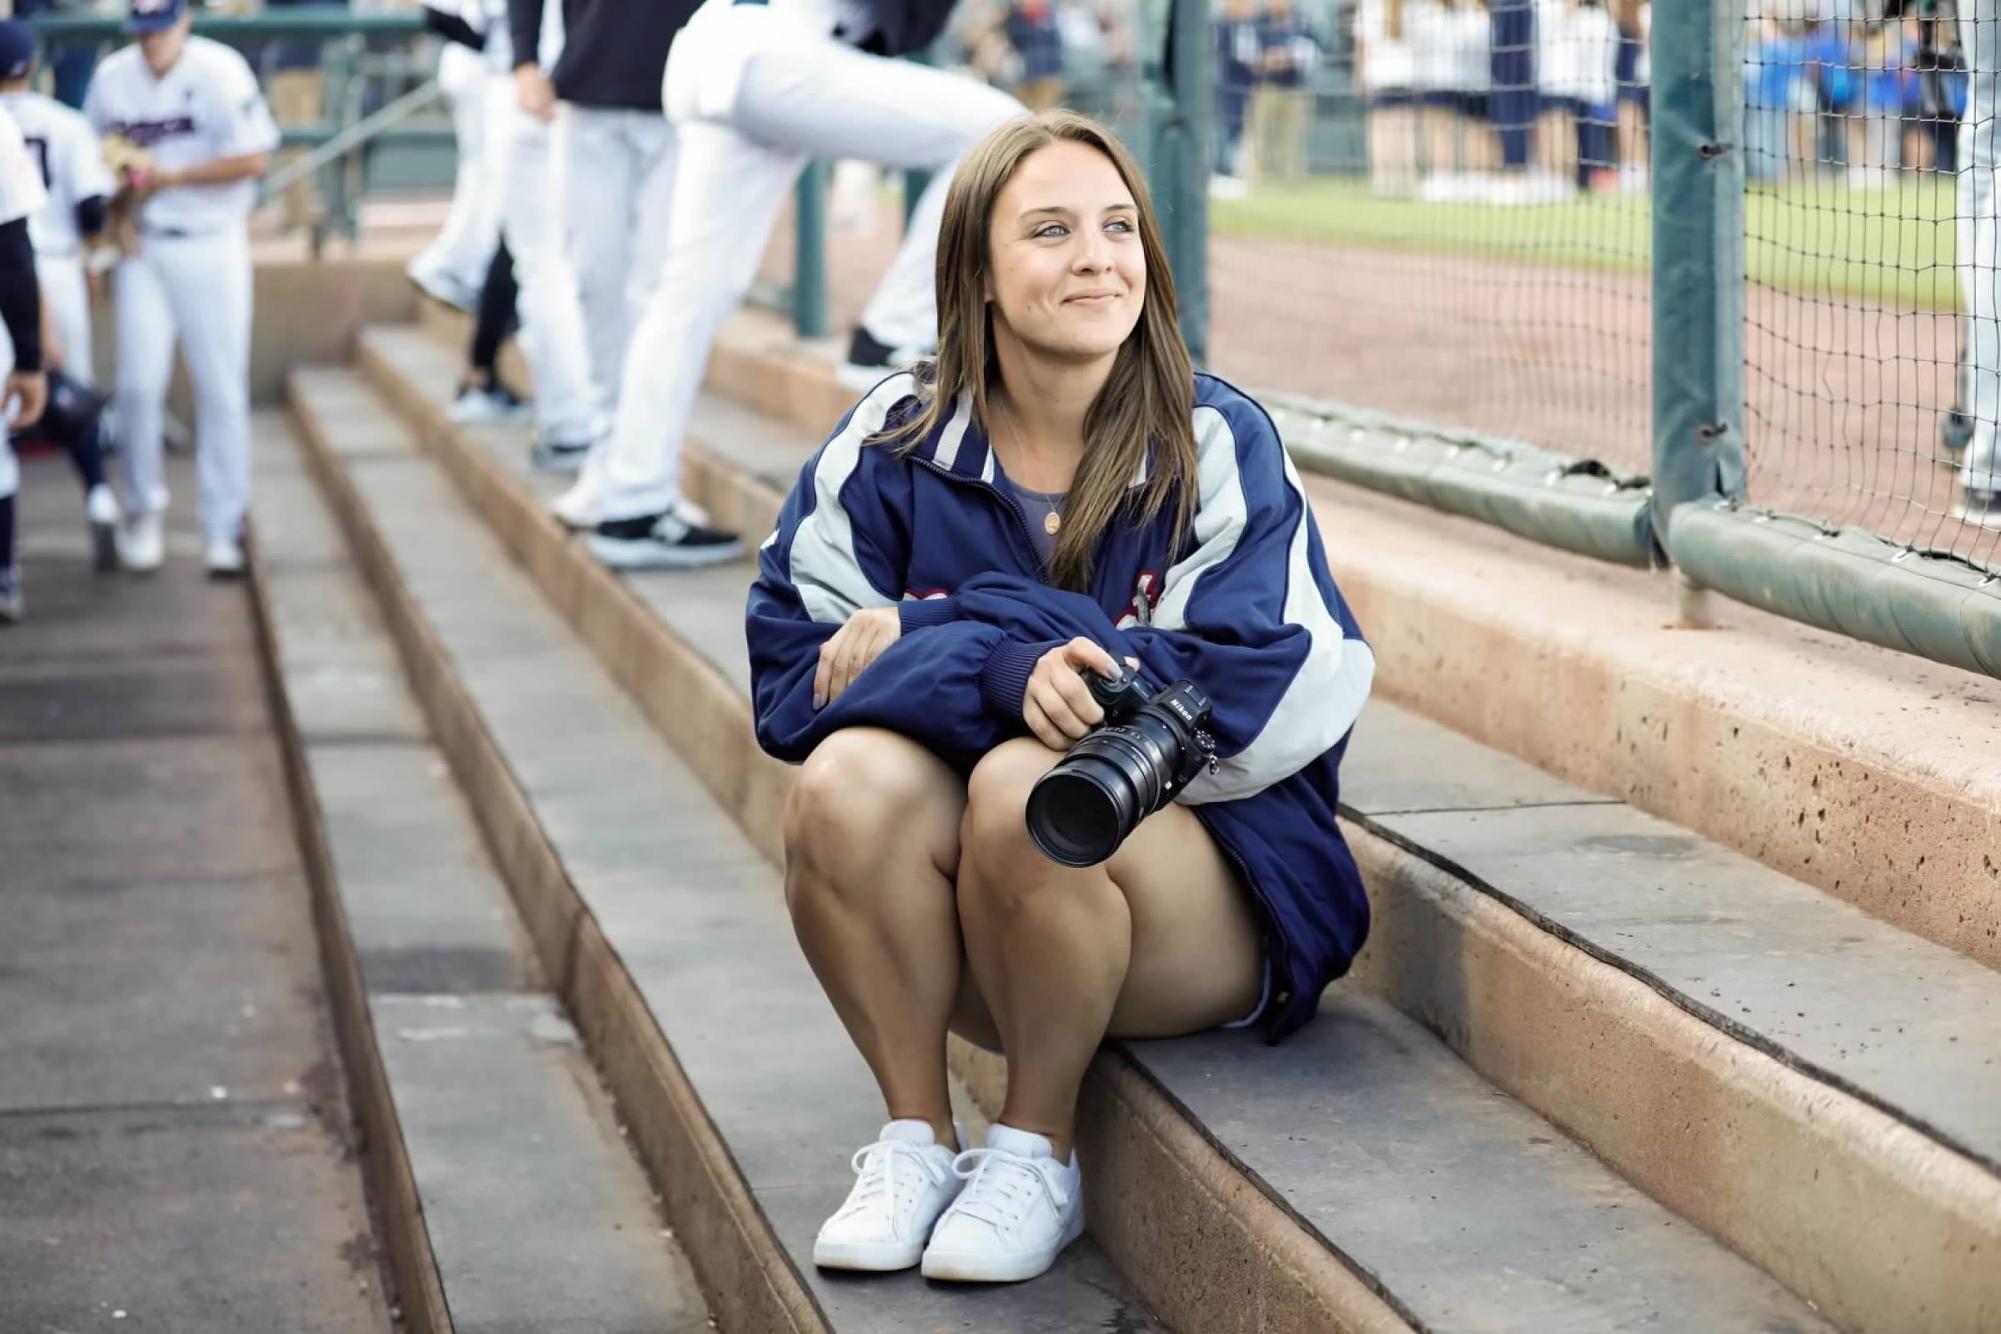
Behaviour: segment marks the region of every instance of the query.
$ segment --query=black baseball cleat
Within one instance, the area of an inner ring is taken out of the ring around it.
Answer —
[[[671,509],[657,514],[599,523],[590,540],[590,551],[606,566],[617,569],[693,568],[726,562],[737,558],[744,549],[739,535],[708,528]]]

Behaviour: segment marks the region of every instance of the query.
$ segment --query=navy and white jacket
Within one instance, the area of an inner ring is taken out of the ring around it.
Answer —
[[[921,410],[917,380],[908,372],[886,379],[852,410],[803,470],[760,554],[760,573],[748,596],[747,631],[758,741],[773,756],[800,762],[833,730],[865,724],[905,733],[966,773],[995,744],[1028,733],[1021,712],[1029,674],[1045,651],[1080,635],[1139,663],[1150,687],[1190,678],[1211,696],[1219,769],[1196,778],[1180,796],[1238,867],[1262,911],[1274,981],[1266,1020],[1274,1042],[1310,1019],[1326,984],[1345,972],[1367,933],[1368,910],[1357,868],[1336,823],[1337,767],[1373,676],[1373,656],[1332,580],[1309,504],[1272,421],[1257,403],[1219,378],[1197,376],[1194,422],[1200,499],[1189,533],[1173,547],[1171,511],[1148,523],[1115,522],[1100,543],[1089,593],[1051,588],[1018,505],[994,484],[998,466],[965,396],[954,415],[907,455],[864,441]],[[816,712],[811,697],[818,649],[858,608],[899,605],[903,633],[833,702]]]

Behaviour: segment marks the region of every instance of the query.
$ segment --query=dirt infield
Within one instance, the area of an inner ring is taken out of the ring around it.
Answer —
[[[1645,273],[1559,267],[1497,258],[1217,235],[1209,251],[1212,367],[1247,387],[1289,390],[1510,437],[1643,473],[1649,468],[1651,371],[1650,301]],[[1753,286],[1747,300],[1745,395],[1749,489],[1754,502],[1874,531],[1991,565],[2001,564],[2001,535],[1950,518],[1957,487],[1938,446],[1938,417],[1952,402],[1958,317]],[[897,232],[886,223],[867,236],[835,234],[830,245],[830,311],[836,330],[851,327],[894,246]],[[782,282],[792,269],[789,221],[773,239],[764,276]]]

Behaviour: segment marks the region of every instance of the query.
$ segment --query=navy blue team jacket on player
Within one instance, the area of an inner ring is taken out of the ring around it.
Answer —
[[[1210,695],[1220,767],[1195,779],[1181,797],[1236,864],[1261,906],[1274,979],[1266,1020],[1274,1042],[1312,1018],[1324,985],[1345,972],[1367,933],[1368,910],[1356,865],[1336,823],[1337,766],[1373,676],[1373,656],[1332,580],[1306,498],[1269,415],[1249,397],[1214,376],[1197,376],[1195,417],[1200,497],[1191,530],[1173,550],[1171,513],[1145,525],[1115,521],[1099,545],[1089,594],[1049,587],[1019,506],[993,484],[997,465],[964,397],[953,417],[906,456],[864,440],[920,410],[916,380],[907,372],[887,379],[855,407],[804,469],[760,555],[760,574],[749,595],[747,629],[759,742],[773,756],[799,762],[829,733],[854,724],[887,727],[922,743],[965,773],[995,744],[1027,733],[1021,706],[1032,667],[1047,650],[1080,635],[1139,663],[1152,688],[1188,677]],[[816,712],[811,697],[818,649],[856,609],[900,605],[903,634],[834,701]]]

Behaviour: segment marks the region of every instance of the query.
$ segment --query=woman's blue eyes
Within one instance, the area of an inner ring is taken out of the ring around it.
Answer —
[[[1046,224],[1031,234],[1034,239],[1047,239],[1067,234],[1068,229],[1065,224],[1052,222]],[[1114,218],[1106,223],[1107,230],[1115,230],[1122,234],[1131,234],[1134,230],[1133,222],[1124,218]]]

